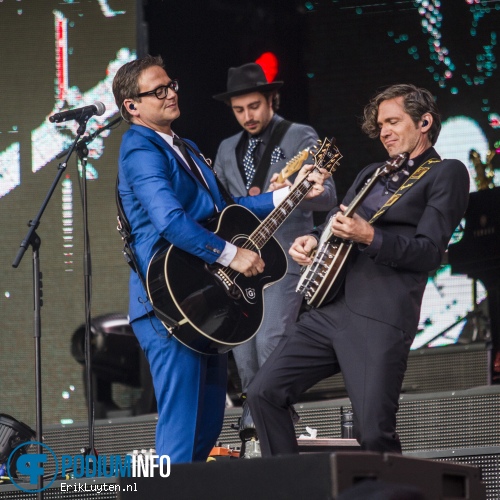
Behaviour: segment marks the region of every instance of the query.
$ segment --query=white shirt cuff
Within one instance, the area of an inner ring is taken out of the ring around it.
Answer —
[[[237,247],[231,243],[230,242],[226,242],[225,246],[221,254],[217,260],[215,261],[225,267],[227,267],[231,263],[235,256],[237,252]]]
[[[273,203],[275,207],[279,205],[289,194],[291,190],[291,189],[288,185],[287,187],[281,188],[277,190],[273,191]]]

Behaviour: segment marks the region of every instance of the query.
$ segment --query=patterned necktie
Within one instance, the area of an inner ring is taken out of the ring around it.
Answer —
[[[250,137],[247,150],[243,159],[243,163],[246,180],[246,188],[249,189],[255,174],[254,152],[257,146],[261,142],[261,139]]]

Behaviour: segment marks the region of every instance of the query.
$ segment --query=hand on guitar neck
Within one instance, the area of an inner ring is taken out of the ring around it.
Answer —
[[[343,214],[347,207],[343,205],[340,205],[342,212],[338,212],[331,220],[331,230],[334,236],[341,238],[345,240],[368,245],[373,241],[374,233],[374,227],[364,219],[355,213],[352,217],[348,217]]]
[[[323,182],[331,176],[330,172],[323,168],[315,168],[315,165],[306,165],[301,168],[297,176],[293,185],[286,178],[282,183],[278,182],[279,174],[277,173],[272,176],[268,191],[270,192],[287,186],[292,189],[296,186],[301,183],[303,179],[307,177],[307,180],[313,183],[313,188],[306,194],[305,199],[310,199],[315,197],[324,192]]]
[[[237,247],[237,253],[229,265],[230,268],[245,275],[247,277],[256,276],[264,271],[264,262],[256,252],[245,248]],[[293,185],[289,181],[285,181],[282,185],[276,185],[275,189],[282,187],[289,186],[293,189],[297,185],[305,178],[313,184],[312,188],[305,197],[305,199],[313,198],[321,194],[324,190],[323,184],[324,180],[331,176],[329,172],[323,168],[315,170],[314,165],[307,165],[302,167]]]

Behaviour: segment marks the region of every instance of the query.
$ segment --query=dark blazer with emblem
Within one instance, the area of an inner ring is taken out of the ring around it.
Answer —
[[[394,326],[411,334],[415,334],[418,326],[421,303],[429,272],[435,270],[441,263],[452,234],[457,227],[467,207],[470,179],[466,166],[458,160],[443,160],[436,164],[373,224],[382,237],[381,248],[376,252],[370,252],[370,247],[354,245],[345,280],[345,298],[348,308],[360,315]],[[369,164],[358,175],[342,203],[347,206],[361,189],[367,180],[383,163]],[[422,162],[430,158],[441,158],[431,147],[423,157]],[[319,232],[323,229],[324,225],[317,228]],[[357,211],[363,217],[363,212]]]

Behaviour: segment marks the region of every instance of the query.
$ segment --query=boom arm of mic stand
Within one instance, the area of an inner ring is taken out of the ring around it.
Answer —
[[[83,138],[78,142],[77,147],[83,147],[83,145],[86,145],[93,141],[96,137],[106,130],[111,129],[115,125],[122,121],[122,117],[120,116],[114,120],[109,123],[105,126],[97,130],[92,134],[88,136]],[[58,159],[62,158],[69,150],[67,149],[58,154],[56,157]]]

